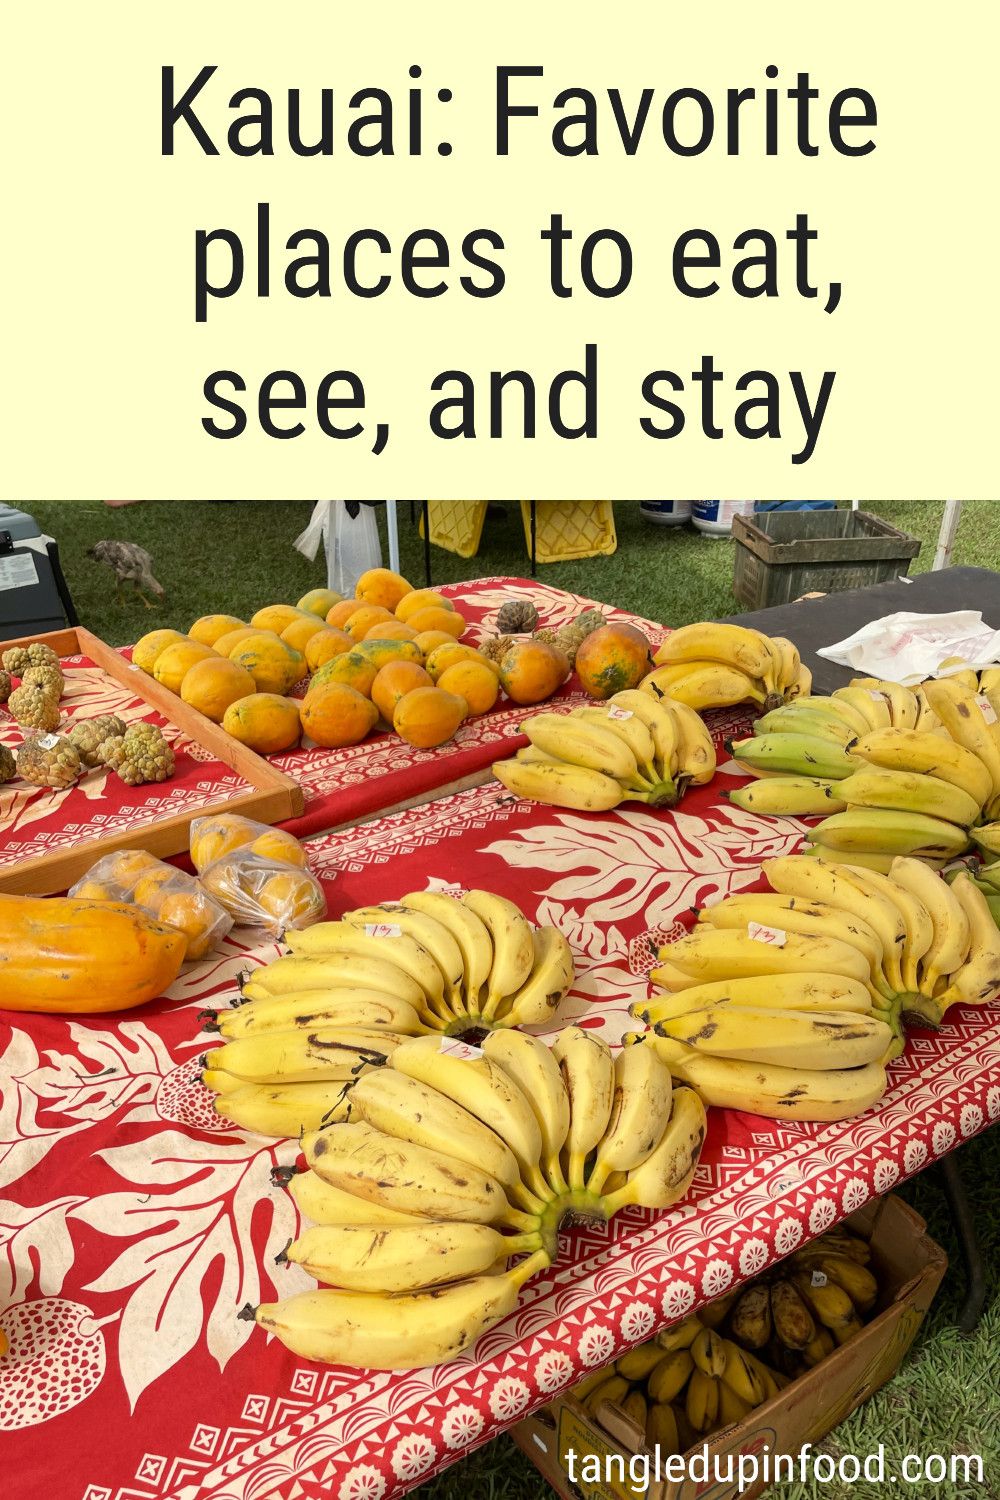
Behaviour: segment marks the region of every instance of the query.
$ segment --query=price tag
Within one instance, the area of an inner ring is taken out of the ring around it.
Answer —
[[[888,701],[886,694],[880,690],[869,690],[869,695],[872,700],[876,702],[884,702]]]
[[[748,935],[752,940],[774,946],[783,947],[787,940],[787,933],[782,929],[751,921],[748,925]]]
[[[826,1275],[818,1270],[814,1270],[811,1275],[810,1281],[812,1288],[820,1288],[825,1287],[828,1283],[828,1279]]]
[[[991,725],[997,722],[997,715],[989,699],[985,695],[979,694],[976,697],[976,701],[980,709],[987,724]]]
[[[446,885],[441,885],[437,887],[434,893],[448,896],[457,899],[461,899],[465,893],[464,888],[460,884],[454,883]]]
[[[397,938],[401,936],[401,928],[398,924],[388,923],[366,923],[364,929],[365,933],[371,937],[382,938]]]
[[[46,751],[53,749],[59,742],[59,736],[52,734],[47,734],[38,738],[36,742],[39,747]]]
[[[482,1049],[455,1038],[444,1037],[440,1039],[439,1053],[448,1056],[459,1058],[463,1060],[476,1060],[482,1058],[484,1054]]]
[[[631,719],[634,715],[633,711],[622,708],[619,706],[611,706],[607,712],[607,717],[614,720],[623,721]]]

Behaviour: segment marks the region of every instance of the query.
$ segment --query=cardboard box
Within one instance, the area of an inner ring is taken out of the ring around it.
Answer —
[[[704,1439],[711,1464],[718,1455],[725,1471],[729,1454],[764,1453],[797,1455],[805,1444],[816,1444],[896,1373],[932,1302],[948,1266],[945,1252],[928,1236],[924,1220],[898,1197],[871,1202],[847,1221],[850,1227],[871,1242],[873,1266],[882,1288],[878,1312],[852,1340],[739,1422]],[[515,1426],[510,1435],[563,1500],[634,1500],[641,1493],[654,1500],[753,1500],[770,1486],[764,1478],[746,1488],[718,1482],[710,1469],[708,1481],[653,1479],[646,1490],[636,1490],[629,1482],[629,1460],[645,1452],[643,1435],[623,1412],[604,1403],[593,1420],[567,1395]],[[618,1455],[622,1461],[608,1482],[590,1483],[582,1477],[583,1455]],[[576,1454],[576,1483],[567,1474],[566,1455],[571,1448]]]

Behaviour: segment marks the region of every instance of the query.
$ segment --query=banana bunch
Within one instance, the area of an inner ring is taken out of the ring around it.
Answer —
[[[513,795],[542,803],[585,811],[608,811],[624,801],[640,801],[654,806],[675,804],[689,786],[709,783],[716,770],[716,755],[711,736],[697,713],[683,704],[636,689],[618,693],[600,705],[577,708],[567,715],[541,712],[519,726],[531,743],[512,758],[493,765],[493,774]]]
[[[570,1393],[592,1420],[598,1418],[601,1405],[607,1401],[628,1416],[643,1433],[646,1447],[662,1456],[684,1452],[707,1435],[741,1420],[795,1378],[813,1368],[859,1331],[875,1307],[880,1288],[869,1267],[871,1252],[867,1242],[842,1225],[798,1250],[776,1273],[744,1286],[680,1321],[577,1384]]]
[[[875,1105],[887,1086],[885,1065],[904,1050],[904,1021],[937,1027],[952,1004],[981,1004],[1000,993],[1000,935],[987,898],[966,872],[957,873],[950,884],[921,860],[897,856],[886,875],[855,865],[835,865],[801,854],[766,861],[762,868],[773,890],[737,894],[699,912],[695,930],[660,950],[660,964],[650,978],[664,993],[631,1009],[651,1030],[628,1040],[651,1045],[674,1077],[693,1087],[707,1103],[777,1118],[824,1121],[848,1117]]]
[[[285,934],[290,953],[255,971],[231,1009],[207,1013],[207,1026],[221,1034],[223,1044],[205,1054],[203,1079],[216,1096],[215,1111],[240,1126],[267,1135],[289,1138],[346,1117],[351,1084],[363,1074],[385,1063],[402,1040],[431,1033],[455,1035],[474,1029],[540,1024],[549,1020],[574,980],[574,962],[569,944],[557,928],[532,926],[514,903],[494,893],[472,889],[461,899],[437,892],[413,892],[394,902],[348,911],[342,919]]]
[[[409,1370],[455,1358],[516,1305],[520,1286],[556,1258],[560,1225],[568,1217],[604,1222],[626,1205],[666,1209],[687,1195],[706,1131],[706,1110],[695,1091],[673,1085],[669,1072],[649,1049],[632,1048],[615,1058],[603,1040],[580,1028],[561,1031],[551,1049],[535,1035],[507,1029],[491,1032],[480,1049],[437,1034],[401,1039],[389,1050],[383,1067],[364,1070],[348,1091],[343,1119],[301,1137],[307,1170],[290,1176],[278,1169],[303,1213],[315,1221],[278,1258],[304,1267],[323,1287],[244,1312],[302,1357],[368,1368]]]
[[[727,746],[739,766],[762,780],[728,794],[730,801],[744,810],[779,816],[823,816],[824,820],[806,834],[819,858],[862,865],[886,873],[895,856],[915,856],[940,866],[968,849],[969,835],[1000,794],[1000,726],[988,701],[954,678],[927,681],[917,692],[891,682],[861,677],[828,698],[803,697],[758,719],[754,737]]]
[[[673,630],[653,657],[656,665],[640,686],[643,691],[681,703],[697,711],[754,702],[768,710],[811,691],[811,673],[802,664],[796,646],[785,638],[767,636],[755,630],[729,624],[703,622]]]

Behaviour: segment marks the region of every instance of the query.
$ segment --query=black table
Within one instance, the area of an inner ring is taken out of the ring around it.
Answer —
[[[864,625],[889,614],[904,611],[920,613],[946,613],[961,609],[981,610],[984,620],[994,628],[1000,628],[1000,573],[981,568],[957,567],[919,575],[909,582],[895,581],[729,617],[730,622],[751,626],[771,635],[783,636],[793,641],[813,675],[813,692],[824,694],[848,683],[855,671],[816,656],[817,649],[847,638]]]

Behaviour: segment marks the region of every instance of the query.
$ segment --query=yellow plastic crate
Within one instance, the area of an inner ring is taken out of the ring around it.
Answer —
[[[464,558],[471,558],[478,550],[488,506],[487,501],[428,501],[427,510],[429,521],[431,542]],[[421,515],[420,534],[424,535],[424,523]]]
[[[617,547],[612,501],[536,501],[536,559],[538,563],[559,562],[613,554]],[[521,500],[521,509],[527,551],[531,555],[531,502]]]

